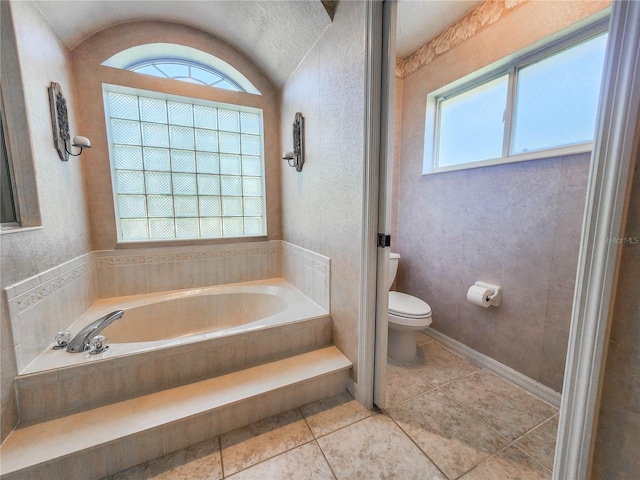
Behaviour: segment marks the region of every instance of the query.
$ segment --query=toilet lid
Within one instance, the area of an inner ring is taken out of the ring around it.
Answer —
[[[416,297],[404,293],[393,291],[389,292],[388,310],[390,314],[400,317],[411,318],[426,318],[431,316],[431,308],[426,302]]]

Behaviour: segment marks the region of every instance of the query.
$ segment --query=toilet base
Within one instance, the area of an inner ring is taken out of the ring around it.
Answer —
[[[391,327],[388,331],[388,357],[396,362],[406,364],[415,363],[417,356],[417,349],[416,330],[398,330]]]

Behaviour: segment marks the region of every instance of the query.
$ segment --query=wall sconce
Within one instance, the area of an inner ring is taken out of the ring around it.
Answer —
[[[52,82],[48,89],[49,95],[52,125],[54,144],[59,156],[62,161],[68,161],[69,156],[79,156],[85,148],[91,148],[90,140],[86,137],[82,136],[74,136],[72,142],[72,147],[80,148],[80,152],[76,154],[72,153],[68,144],[70,139],[68,115],[66,101],[59,84]]]
[[[297,172],[301,172],[304,162],[304,118],[300,112],[296,112],[293,124],[293,151],[287,151],[283,153],[283,160],[287,160],[290,167],[295,167]]]

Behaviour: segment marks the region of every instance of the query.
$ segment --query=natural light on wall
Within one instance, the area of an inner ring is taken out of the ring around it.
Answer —
[[[607,37],[606,22],[600,22],[587,29],[533,52],[462,83],[458,82],[442,88],[428,96],[425,141],[424,173],[434,173],[552,156],[589,150],[593,140]]]

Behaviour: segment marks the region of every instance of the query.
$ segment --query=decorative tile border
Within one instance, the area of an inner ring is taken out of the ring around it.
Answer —
[[[324,256],[292,244],[282,241],[282,276],[290,283],[323,308],[328,312],[330,311],[330,259]]]
[[[471,11],[437,36],[404,59],[396,58],[396,76],[403,78],[407,77],[432,61],[438,56],[443,54],[457,46],[507,15],[519,7],[532,0],[487,0]]]
[[[284,253],[295,262],[312,269],[317,272],[323,275],[327,275],[329,271],[329,261],[328,257],[324,257],[308,250],[306,250],[283,241],[283,253]]]
[[[27,291],[8,300],[15,305],[19,313],[44,300],[66,286],[76,281],[85,275],[92,273],[94,263],[90,260],[61,273],[50,280],[46,281]],[[36,277],[42,279],[43,274]],[[10,293],[6,293],[10,297]]]
[[[115,266],[122,266],[152,264],[163,263],[176,263],[188,261],[198,261],[217,258],[224,258],[243,257],[281,253],[281,247],[272,245],[274,241],[264,242],[266,245],[257,246],[253,242],[241,245],[235,244],[223,247],[210,247],[205,250],[201,249],[189,251],[173,252],[164,252],[151,254],[145,253],[122,253],[111,251],[104,251],[96,252],[96,267],[101,268]]]

